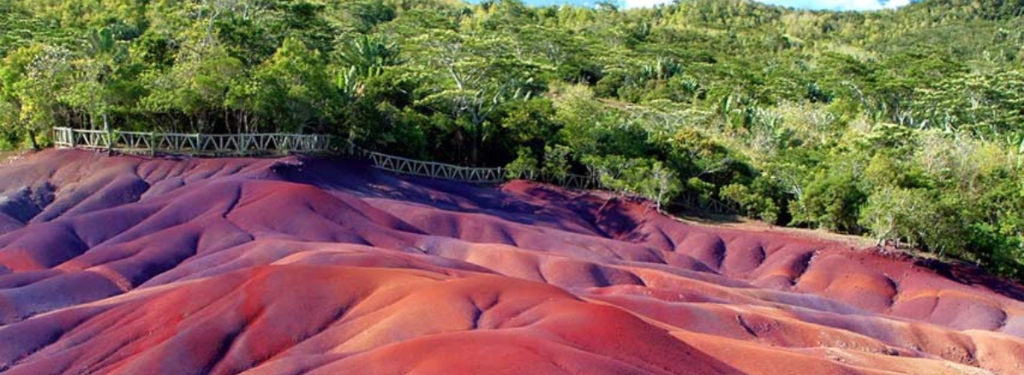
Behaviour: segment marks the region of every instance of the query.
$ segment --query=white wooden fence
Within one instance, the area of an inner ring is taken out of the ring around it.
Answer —
[[[402,174],[421,176],[440,179],[455,180],[479,183],[499,183],[507,180],[504,168],[481,168],[465,167],[449,164],[410,159],[376,152],[368,151],[363,154],[378,168]]]
[[[301,153],[330,153],[332,144],[330,136],[320,135],[286,134],[280,133],[238,134],[191,134],[119,131],[106,132],[101,130],[85,130],[66,128],[55,128],[54,145],[59,148],[75,148],[109,150],[136,154],[147,153],[154,154],[163,153],[220,156],[235,155],[241,156],[296,152]]]
[[[482,184],[497,184],[513,179],[523,179],[546,182],[573,189],[603,189],[600,179],[595,175],[560,174],[556,175],[544,174],[534,171],[521,173],[512,177],[505,168],[478,168],[411,159],[363,149],[346,140],[340,141],[328,135],[315,135],[272,133],[240,134],[192,134],[118,131],[86,130],[59,127],[54,129],[54,145],[58,148],[73,148],[115,151],[134,154],[178,154],[202,156],[255,156],[273,154],[310,153],[339,154],[366,160],[379,169],[401,174]],[[716,200],[698,200],[694,198],[687,206],[725,213],[734,212],[733,208]]]
[[[524,173],[518,176],[509,176],[505,168],[478,168],[411,159],[362,149],[346,141],[337,143],[330,135],[313,135],[270,133],[248,134],[192,134],[118,131],[86,130],[59,127],[54,129],[54,143],[57,148],[73,148],[115,151],[134,154],[181,154],[207,156],[245,156],[296,153],[327,153],[348,155],[367,160],[377,168],[401,174],[474,183],[494,184],[509,181],[510,177],[544,181],[575,189],[595,189],[600,187],[596,177],[568,174],[552,177]]]

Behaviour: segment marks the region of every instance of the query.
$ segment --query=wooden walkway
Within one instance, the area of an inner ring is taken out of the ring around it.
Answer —
[[[480,184],[495,184],[518,178],[547,182],[574,189],[594,189],[601,188],[597,177],[568,174],[556,177],[531,174],[512,176],[503,168],[478,168],[411,159],[362,149],[346,141],[342,141],[327,135],[314,135],[271,133],[243,134],[194,134],[116,131],[108,133],[101,130],[83,130],[59,127],[54,129],[54,145],[58,148],[71,148],[115,151],[124,153],[157,155],[162,154],[204,156],[248,156],[283,155],[294,153],[337,154],[355,157],[366,160],[377,168],[400,174]]]

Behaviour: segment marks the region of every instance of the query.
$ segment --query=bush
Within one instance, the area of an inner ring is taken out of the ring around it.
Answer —
[[[738,205],[745,213],[748,217],[755,217],[771,224],[776,224],[780,214],[780,210],[774,200],[759,193],[744,185],[738,184],[732,184],[722,188],[718,193],[721,197]]]
[[[862,230],[858,223],[860,207],[866,202],[867,195],[857,187],[857,180],[852,173],[844,173],[837,171],[820,171],[808,185],[797,206],[793,211],[793,224],[803,223],[831,230],[853,233],[858,233]]]
[[[519,149],[517,158],[505,166],[505,170],[507,178],[514,179],[521,179],[519,178],[534,180],[539,177],[538,170],[538,161],[533,155],[530,149],[524,147]]]
[[[1017,279],[1024,277],[1024,253],[1020,236],[1014,233],[1005,233],[1009,230],[985,223],[974,223],[968,227],[969,234],[968,251],[973,260],[981,266],[1000,275]]]

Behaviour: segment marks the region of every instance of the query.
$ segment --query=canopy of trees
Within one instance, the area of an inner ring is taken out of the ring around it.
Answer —
[[[509,166],[513,171],[557,178],[568,173],[599,173],[605,186],[678,207],[721,202],[744,214],[782,225],[821,228],[896,241],[975,263],[1009,276],[1024,277],[1024,175],[1024,31],[1020,0],[926,0],[895,11],[848,13],[791,10],[743,0],[686,0],[650,9],[621,10],[606,1],[597,7],[530,7],[517,0],[485,1],[477,5],[443,0],[0,0],[0,148],[45,147],[53,126],[192,132],[286,131],[336,134],[373,150],[472,166]]]

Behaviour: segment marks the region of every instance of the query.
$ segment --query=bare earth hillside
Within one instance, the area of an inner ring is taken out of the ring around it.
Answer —
[[[883,256],[839,242],[786,232],[689,224],[599,193],[573,192],[518,180],[496,189],[395,176],[352,162],[302,158],[177,160],[103,156],[87,152],[50,150],[0,166],[0,373],[13,374],[336,374],[1024,374],[1024,304],[1021,289],[966,269]]]

